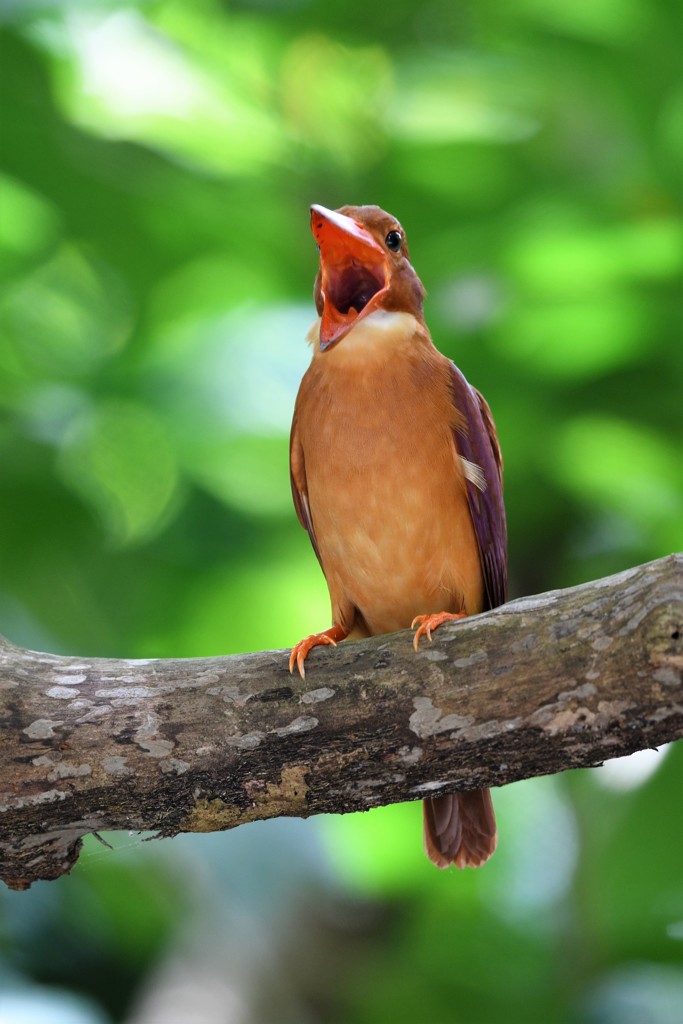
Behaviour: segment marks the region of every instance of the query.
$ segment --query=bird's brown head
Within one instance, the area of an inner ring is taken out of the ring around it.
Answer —
[[[314,292],[317,310],[321,317],[320,336],[320,349],[325,350],[341,340],[361,320],[377,310],[408,312],[422,320],[424,289],[410,262],[404,230],[396,219],[376,206],[345,206],[336,211],[314,204],[311,208],[311,228],[320,251],[320,266],[316,279]]]

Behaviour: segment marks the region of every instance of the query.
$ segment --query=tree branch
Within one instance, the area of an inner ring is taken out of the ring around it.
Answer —
[[[683,736],[683,555],[674,555],[590,584],[515,601],[495,611],[438,629],[433,644],[423,642],[416,656],[407,631],[312,652],[305,681],[288,674],[286,653],[280,651],[215,658],[175,660],[124,660],[65,657],[31,652],[0,641],[0,876],[15,889],[68,872],[78,856],[82,834],[107,829],[157,830],[161,836],[225,829],[259,818],[347,812],[454,790],[495,786],[534,776],[593,764]]]

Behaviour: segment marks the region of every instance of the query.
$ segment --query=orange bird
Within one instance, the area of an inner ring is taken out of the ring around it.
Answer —
[[[405,235],[399,221],[376,206],[345,206],[335,212],[314,204],[311,209],[312,231],[321,254],[314,292],[318,316],[308,335],[314,355],[299,389],[292,426],[290,454],[292,490],[298,518],[308,533],[331,592],[333,626],[301,641],[291,651],[290,672],[296,664],[303,678],[305,657],[314,646],[417,627],[413,645],[444,622],[487,610],[506,601],[507,547],[500,450],[489,406],[453,363],[435,348],[423,316],[424,289],[410,262]],[[489,790],[449,794],[424,801],[424,834],[426,853],[437,866],[479,867],[493,854],[498,836]]]

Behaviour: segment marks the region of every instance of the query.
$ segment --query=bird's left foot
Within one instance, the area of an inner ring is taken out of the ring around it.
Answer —
[[[441,612],[439,613],[425,614],[416,616],[411,624],[413,630],[417,624],[417,628],[413,641],[414,650],[418,652],[419,640],[421,636],[426,635],[431,642],[432,639],[431,632],[447,621],[453,621],[468,617],[466,612],[455,613]]]

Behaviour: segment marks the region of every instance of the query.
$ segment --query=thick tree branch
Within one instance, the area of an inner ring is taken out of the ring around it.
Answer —
[[[311,653],[305,682],[288,674],[286,653],[281,651],[203,659],[141,661],[63,657],[22,650],[4,641],[0,645],[0,877],[17,889],[67,872],[77,858],[83,833],[109,829],[159,830],[160,835],[224,829],[255,819],[351,811],[452,790],[496,785],[602,761],[683,736],[683,557],[678,554],[580,587],[516,601],[492,612],[443,628],[415,654],[407,631]]]

